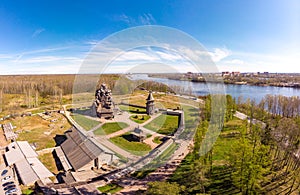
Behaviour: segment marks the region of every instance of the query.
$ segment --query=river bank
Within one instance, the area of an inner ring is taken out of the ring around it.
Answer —
[[[198,96],[202,96],[219,92],[216,89],[224,88],[224,93],[228,94],[237,99],[241,96],[244,100],[248,98],[258,102],[267,95],[271,94],[272,95],[281,95],[289,97],[294,96],[300,96],[300,89],[298,88],[285,87],[269,86],[262,86],[246,85],[228,84],[214,83],[194,82],[186,80],[177,80],[165,78],[150,77],[146,74],[133,74],[128,77],[132,80],[138,80],[153,81],[165,84],[172,88],[172,86],[179,86],[186,89],[191,89],[191,94]]]
[[[269,79],[262,77],[262,78],[242,77],[243,78],[237,77],[223,77],[223,79],[221,82],[225,83],[223,84],[240,85],[259,86],[265,87],[269,86],[278,87],[300,88],[300,83],[296,82],[288,81],[290,82],[282,82],[282,79],[277,82],[271,81],[273,82],[269,82]],[[156,75],[151,75],[150,73],[149,77],[156,78],[164,78],[172,80],[186,81],[203,83],[210,82],[214,82],[212,81],[206,81],[205,77],[198,77],[192,78],[194,77],[176,76],[168,76],[168,74],[164,75],[160,74]],[[216,80],[215,82],[217,83],[220,81]]]

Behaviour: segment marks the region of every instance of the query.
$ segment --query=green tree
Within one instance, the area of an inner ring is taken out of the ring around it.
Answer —
[[[176,183],[165,182],[161,182],[155,181],[157,182],[152,182],[148,183],[149,187],[146,193],[146,195],[179,195],[182,190],[184,190],[184,188],[180,186],[180,185]]]
[[[263,179],[263,175],[269,170],[269,161],[270,157],[268,152],[270,147],[262,144],[261,145],[260,138],[261,128],[256,125],[252,125],[251,133],[248,133],[247,128],[242,129],[240,133],[240,137],[238,143],[234,145],[231,151],[228,156],[229,156],[229,161],[234,170],[232,174],[232,180],[236,187],[238,187],[243,194],[248,194],[259,193],[256,191],[260,189],[260,183]]]

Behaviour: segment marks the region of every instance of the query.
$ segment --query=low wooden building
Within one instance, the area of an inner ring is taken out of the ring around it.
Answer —
[[[66,158],[62,157],[62,153],[56,150],[57,156],[61,156],[60,157],[62,165],[65,164],[64,169],[71,169],[75,171],[79,171],[95,169],[101,168],[104,164],[108,165],[119,158],[111,151],[100,144],[92,137],[88,137],[82,133],[73,126],[66,134],[67,138],[68,139],[61,144],[61,149]],[[67,159],[68,163],[64,160]]]

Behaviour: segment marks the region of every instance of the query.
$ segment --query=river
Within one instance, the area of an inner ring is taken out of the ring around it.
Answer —
[[[258,102],[264,97],[269,94],[274,95],[281,95],[290,97],[291,96],[300,96],[300,88],[281,87],[265,86],[260,86],[242,85],[224,84],[225,93],[228,94],[237,99],[240,96],[242,96],[244,100],[248,98],[253,99]],[[211,89],[220,89],[220,84],[214,83],[209,83],[209,89],[206,83],[186,81],[168,79],[166,78],[160,78],[150,77],[146,74],[133,74],[128,77],[133,80],[149,80],[158,82],[166,84],[169,86],[180,86],[186,89],[191,88],[194,94],[199,95],[206,95],[213,91],[215,91]]]

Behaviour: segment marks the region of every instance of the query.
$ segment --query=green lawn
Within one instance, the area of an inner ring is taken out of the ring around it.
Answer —
[[[231,152],[231,148],[238,142],[237,138],[235,136],[239,135],[239,133],[243,127],[244,129],[246,124],[245,122],[237,118],[233,118],[235,119],[229,121],[225,123],[223,129],[220,134],[220,135],[217,139],[214,145],[213,152],[213,160],[226,160],[227,156],[227,154]],[[232,135],[234,136],[230,136],[230,133],[237,133]]]
[[[144,178],[149,174],[155,171],[155,169],[147,169],[145,170],[140,170],[135,172],[130,176],[132,176],[138,179],[143,179]]]
[[[92,132],[96,135],[106,135],[106,133],[104,131],[102,127],[100,127],[98,128]]]
[[[239,142],[238,141],[236,138],[223,138],[219,136],[215,143],[213,147],[213,156],[212,156],[214,161],[219,160],[226,160],[227,158],[228,153],[230,152],[232,147]]]
[[[100,122],[95,120],[90,119],[84,116],[85,115],[76,114],[71,116],[73,117],[72,118],[82,127],[86,130],[88,130],[86,131],[90,130],[100,124]]]
[[[126,136],[130,135],[130,133],[125,133],[127,134],[123,134],[123,135],[111,138],[110,139],[111,143],[112,142],[121,148],[122,148],[127,151],[135,155],[141,156],[147,154],[151,149],[151,147],[147,144],[141,142],[129,141],[123,137]]]
[[[233,119],[225,123],[222,131],[224,132],[225,131],[231,131],[238,130],[243,126],[245,125],[245,122],[235,117]]]
[[[162,138],[158,136],[156,137],[152,140],[152,141],[157,144],[161,144],[162,143],[161,139]]]
[[[235,145],[238,144],[238,137],[227,137],[219,136],[213,146],[213,153],[212,158],[213,162],[212,166],[213,170],[210,179],[209,183],[205,183],[206,189],[207,194],[240,194],[233,184],[231,178],[232,168],[227,166],[228,155],[231,151],[233,146],[237,146]],[[169,180],[171,182],[177,182],[182,185],[183,185],[186,180],[186,178],[190,176],[189,174],[192,169],[193,164],[195,160],[200,158],[196,156],[195,157],[193,152],[190,152],[185,158],[180,165],[176,170]],[[241,120],[234,118],[234,119],[225,123],[223,131],[222,130],[221,135],[227,134],[232,131],[236,132],[246,124]]]
[[[52,154],[53,153],[44,153],[46,154],[42,154],[38,156],[38,158],[48,170],[55,174],[58,174],[58,170],[56,165],[55,160]]]
[[[124,105],[120,105],[118,106],[121,110],[126,111],[130,113],[139,114],[144,114],[146,113],[146,109],[144,108],[139,108],[131,106]]]
[[[144,169],[148,170],[149,169],[151,170],[156,168],[164,164],[171,156],[176,150],[178,147],[179,146],[175,143],[172,143],[166,150],[157,157],[154,159],[148,164],[142,169]]]
[[[111,123],[107,123],[103,124],[100,128],[102,128],[105,133],[107,134],[111,134],[118,131],[123,129],[129,126],[127,123],[121,122],[113,122]]]
[[[131,114],[130,119],[135,122],[140,124],[146,122],[149,118],[150,120],[150,116],[148,115],[132,115]]]
[[[178,147],[178,145],[174,143],[172,143],[164,152],[154,159],[148,164],[140,170],[137,171],[132,174],[132,176],[136,178],[141,179],[145,178],[150,173],[155,171],[157,167],[162,166],[168,160]]]
[[[33,187],[22,186],[21,188],[22,194],[26,195],[30,195],[34,194],[34,190],[30,188],[32,188]]]
[[[176,116],[164,115],[160,115],[160,116],[156,118],[152,121],[146,125],[144,127],[151,130],[155,131],[158,133],[167,135],[172,133],[177,130],[178,124],[178,117]]]
[[[112,194],[117,192],[123,189],[124,188],[116,184],[107,184],[107,185],[100,187],[98,187],[98,190],[102,193],[112,193]]]
[[[200,122],[200,116],[199,109],[192,107],[193,106],[182,105],[182,106],[184,113],[185,124],[185,128],[183,132],[179,137],[180,138],[188,139],[192,139],[192,137]]]

